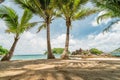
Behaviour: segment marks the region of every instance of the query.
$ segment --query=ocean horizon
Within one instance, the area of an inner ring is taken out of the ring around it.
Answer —
[[[43,59],[47,59],[47,55],[43,54],[34,54],[28,55],[30,54],[26,54],[22,55],[13,55],[11,59],[12,60],[30,60]],[[60,54],[54,54],[56,58],[60,58]],[[1,56],[0,58],[1,60]]]
[[[11,60],[30,60],[43,59],[47,59],[47,55],[43,54],[20,54],[22,55],[18,54],[16,54],[12,56]],[[120,53],[112,53],[113,56],[120,56]],[[53,55],[57,58],[60,58],[60,54],[55,54]],[[0,61],[2,57],[0,55]]]

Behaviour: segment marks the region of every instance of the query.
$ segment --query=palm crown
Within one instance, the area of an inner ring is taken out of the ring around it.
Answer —
[[[61,13],[61,15],[66,21],[66,28],[67,26],[66,37],[65,48],[61,57],[61,58],[66,59],[68,58],[68,54],[67,56],[69,49],[68,51],[69,41],[69,37],[70,29],[72,22],[72,21],[77,20],[83,19],[84,18],[96,12],[98,10],[94,9],[86,8],[84,5],[90,0],[54,0],[56,1],[58,6],[56,7],[58,7],[58,11],[62,12]]]
[[[45,19],[47,16],[53,16],[54,9],[55,5],[54,0],[13,0],[16,2],[14,3],[20,4],[23,8],[27,8],[33,12],[34,13],[39,15],[43,18]]]
[[[15,11],[11,8],[4,6],[0,6],[0,18],[1,18],[6,22],[7,28],[6,32],[11,33],[13,33],[15,35],[13,44],[12,45],[8,53],[9,54],[7,54],[0,60],[3,61],[9,61],[10,60],[12,56],[18,41],[20,37],[20,33],[21,34],[25,31],[31,28],[37,24],[37,22],[30,22],[30,20],[32,17],[32,12],[31,12],[27,9],[25,9],[22,17],[19,22],[18,16]]]
[[[32,12],[31,12],[27,9],[25,9],[24,13],[19,23],[18,16],[14,10],[8,7],[4,6],[0,6],[0,18],[4,18],[2,19],[6,22],[7,28],[6,32],[15,34],[19,35],[24,32],[24,31],[29,29],[37,24],[37,22],[30,22],[32,23],[29,22],[32,17]]]
[[[48,29],[46,30],[47,32],[47,41],[48,51],[49,55],[48,53],[48,58],[54,58],[54,55],[53,57],[51,49],[50,36],[50,24],[53,19],[54,16],[56,12],[55,9],[55,2],[54,1],[56,0],[13,0],[18,4],[19,4],[24,8],[26,8],[33,12],[33,13],[38,15],[43,18],[44,21],[43,22],[41,26],[39,27],[38,32],[43,28],[44,28]]]
[[[57,0],[59,7],[59,8],[64,15],[64,18],[68,18],[69,17],[73,20],[75,20],[82,19],[91,14],[96,12],[98,10],[94,9],[86,8],[82,5],[84,5],[90,0],[60,0],[62,1],[58,0]]]

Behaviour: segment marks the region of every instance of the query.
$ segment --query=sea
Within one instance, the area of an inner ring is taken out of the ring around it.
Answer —
[[[120,53],[119,52],[117,53],[112,53],[113,56],[120,57]]]
[[[43,54],[35,54],[33,55],[13,55],[11,59],[12,60],[30,60],[43,59],[47,59],[47,55]],[[56,58],[60,58],[60,54],[54,54]],[[0,59],[2,58],[1,56]]]
[[[13,55],[11,59],[12,60],[30,60],[43,59],[47,59],[47,55],[43,54],[35,54],[33,55]],[[113,53],[115,54],[111,54],[114,56],[120,57],[120,53]],[[55,54],[53,55],[57,58],[60,58],[60,54]],[[0,61],[2,57],[0,55]]]

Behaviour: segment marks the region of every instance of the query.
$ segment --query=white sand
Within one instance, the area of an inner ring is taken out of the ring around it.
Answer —
[[[60,59],[52,60],[38,60],[16,61],[4,62],[0,62],[0,80],[120,80],[120,59],[118,58],[85,58],[87,59],[73,60],[58,60]]]

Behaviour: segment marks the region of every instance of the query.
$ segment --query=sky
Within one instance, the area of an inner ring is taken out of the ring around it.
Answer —
[[[103,31],[112,20],[113,22],[113,19],[107,19],[100,22],[100,24],[97,24],[96,20],[98,16],[104,13],[104,11],[102,12],[100,12],[87,17],[83,20],[79,20],[75,21],[72,22],[72,27],[70,30],[70,44],[69,48],[71,52],[72,51],[82,48],[82,49],[86,49],[97,48],[105,52],[110,52],[120,47],[120,22],[119,22],[111,27],[113,27],[109,32],[105,32],[103,35]],[[25,32],[22,34],[20,39],[16,47],[15,52],[14,54],[18,55],[22,54],[40,54],[44,53],[47,49],[46,40],[46,30],[44,29],[38,33],[36,33],[38,28],[41,25],[39,24],[30,30]],[[52,48],[56,48],[59,47],[64,48],[65,43],[66,31],[65,20],[61,18],[56,18],[51,24],[50,26],[51,30],[51,42]],[[13,34],[9,34],[5,33],[5,31],[7,28],[4,21],[0,19],[0,45],[1,45],[9,50],[12,44],[14,39],[14,35]],[[19,17],[22,16],[23,12],[23,10],[17,5],[12,2],[10,1],[12,0],[8,0],[3,3],[2,4],[13,8],[19,15]],[[37,16],[35,14],[31,21],[43,21]],[[91,6],[91,4],[86,5],[89,6]]]

